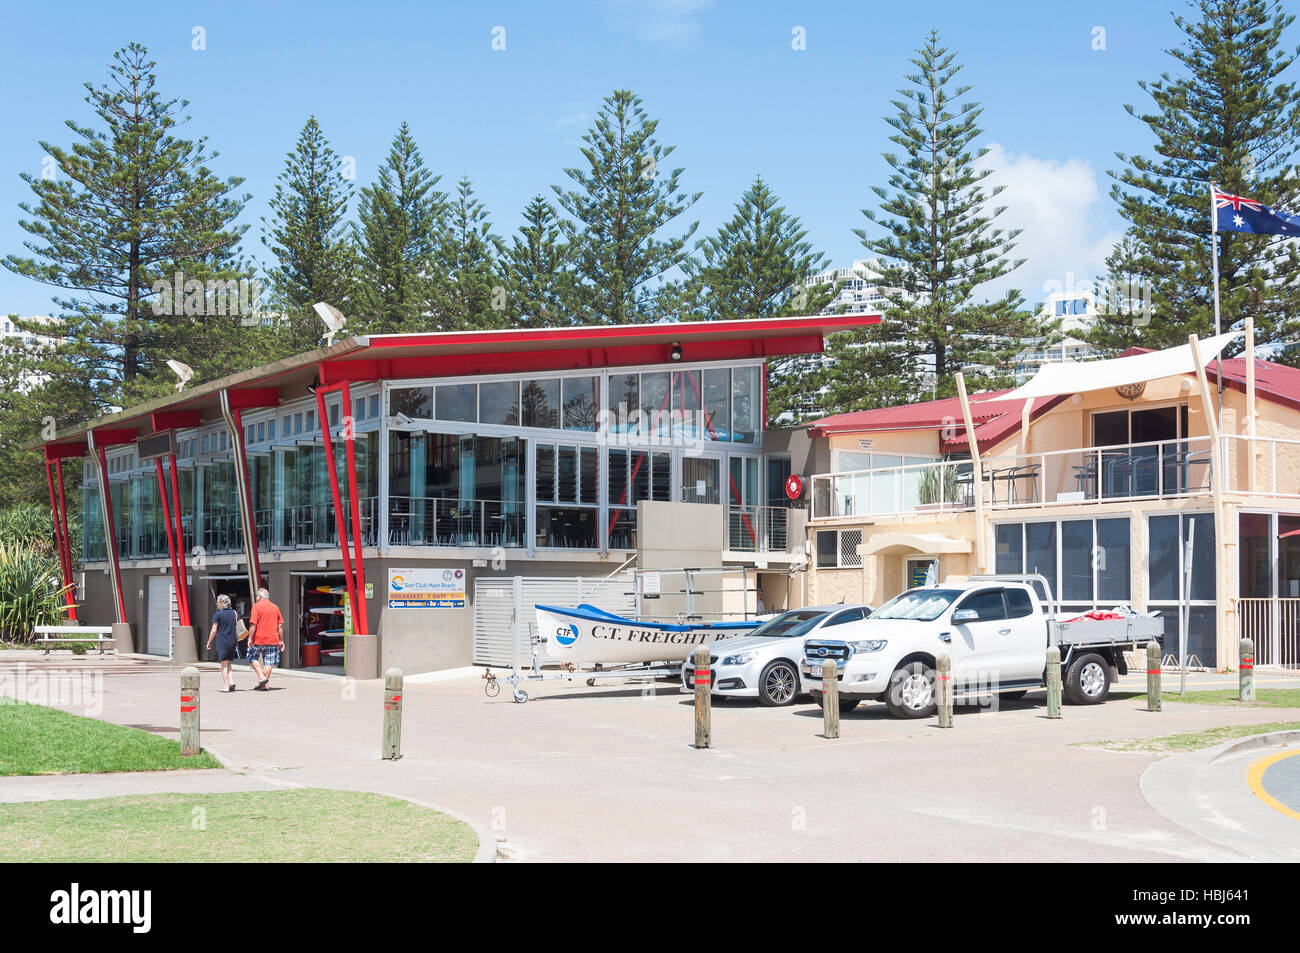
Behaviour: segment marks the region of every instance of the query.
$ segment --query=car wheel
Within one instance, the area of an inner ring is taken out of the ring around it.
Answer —
[[[1095,653],[1087,653],[1074,660],[1069,667],[1065,677],[1063,686],[1065,698],[1072,704],[1084,705],[1099,704],[1105,700],[1109,691],[1109,665],[1103,657]]]
[[[794,702],[799,690],[799,680],[797,671],[793,663],[779,658],[766,666],[760,676],[758,689],[760,703],[765,706],[778,707],[790,705]]]
[[[937,683],[934,670],[919,660],[900,667],[892,674],[884,701],[889,712],[893,717],[910,718],[924,718],[935,714],[937,706]]]

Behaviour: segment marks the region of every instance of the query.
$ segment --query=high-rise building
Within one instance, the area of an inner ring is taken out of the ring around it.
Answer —
[[[0,320],[0,353],[8,353],[12,350],[21,347],[35,346],[51,348],[63,343],[63,338],[52,334],[48,335],[20,328],[18,322],[40,325],[56,330],[62,327],[62,320],[48,316],[24,316],[10,315]],[[37,373],[28,373],[21,376],[19,383],[20,389],[26,390],[45,380],[45,376]]]

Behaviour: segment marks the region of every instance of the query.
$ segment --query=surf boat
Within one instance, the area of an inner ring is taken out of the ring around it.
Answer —
[[[669,660],[678,662],[694,648],[720,640],[749,634],[760,625],[760,621],[665,623],[630,619],[584,603],[574,608],[539,605],[535,606],[539,634],[551,659],[576,664],[600,663],[606,665],[642,664]]]

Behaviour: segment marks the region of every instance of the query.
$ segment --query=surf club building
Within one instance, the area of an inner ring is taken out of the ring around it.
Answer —
[[[765,584],[777,600],[789,598],[789,574],[805,553],[804,513],[784,491],[792,460],[784,445],[769,453],[764,429],[767,358],[822,352],[826,334],[878,321],[878,316],[858,315],[643,325],[359,336],[150,401],[57,434],[43,446],[65,580],[74,584],[71,612],[81,624],[112,625],[120,648],[180,660],[200,658],[217,595],[226,594],[246,617],[255,588],[265,585],[287,620],[284,664],[318,666],[367,678],[395,665],[409,674],[477,663],[505,664],[526,635],[533,602],[586,603],[628,612],[630,569],[739,566],[755,573],[754,597],[742,611],[757,612]],[[64,474],[67,466],[82,466],[83,566],[72,565]]]
[[[937,563],[938,580],[980,572],[1041,573],[1049,579],[1068,614],[1128,603],[1142,611],[1159,609],[1166,619],[1165,656],[1176,653],[1180,626],[1185,626],[1189,664],[1221,669],[1237,667],[1239,637],[1253,638],[1258,666],[1297,669],[1300,655],[1300,370],[1255,358],[1249,325],[1244,356],[1222,360],[1221,399],[1216,358],[1240,331],[1162,351],[1132,350],[1115,359],[1047,365],[1017,389],[839,415],[816,421],[791,435],[795,468],[811,474],[809,602],[862,601],[875,604],[923,581],[930,566]]]

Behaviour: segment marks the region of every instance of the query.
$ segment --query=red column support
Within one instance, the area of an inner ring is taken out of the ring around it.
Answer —
[[[170,468],[170,477],[175,537],[183,583],[179,586],[178,591],[183,594],[183,610],[186,617],[190,614],[188,583],[188,570],[186,560],[187,553],[179,491],[178,468],[175,454],[171,454],[169,458]]]
[[[354,451],[355,423],[352,414],[350,395],[350,384],[344,383],[341,388],[341,403],[350,503],[352,526],[352,539],[354,551],[353,571],[355,576],[354,588],[357,596],[357,606],[360,623],[359,634],[368,634],[368,624],[365,594],[365,581],[363,560],[359,500]]]
[[[119,622],[126,622],[126,617],[120,572],[115,525],[112,509],[106,454],[103,446],[97,446],[96,450],[99,473],[99,484],[106,516],[105,537],[106,553],[114,578],[118,603],[117,608]]]
[[[343,510],[325,399],[325,392],[338,388],[334,387],[317,386],[316,392],[318,415],[323,436],[326,461],[336,520],[336,524],[353,625],[354,634],[367,634],[361,627],[361,616],[358,611],[358,601],[349,548],[349,538],[347,530],[347,515]]]
[[[73,582],[72,578],[70,545],[67,534],[66,511],[63,507],[61,461],[56,461],[52,470],[51,463],[47,458],[45,465],[57,546],[63,585],[65,589],[65,604],[72,620],[76,622],[76,611],[75,600],[72,590]],[[55,469],[58,473],[58,494],[55,488]]]
[[[156,471],[170,560],[172,565],[174,584],[176,591],[177,607],[181,625],[188,627],[190,622],[186,595],[184,591],[187,582],[184,567],[184,553],[175,536],[175,527],[169,502],[169,494],[164,475],[162,457],[155,458]]]

